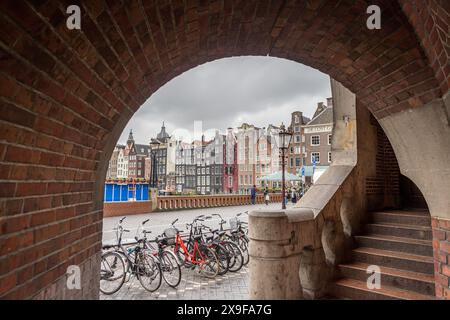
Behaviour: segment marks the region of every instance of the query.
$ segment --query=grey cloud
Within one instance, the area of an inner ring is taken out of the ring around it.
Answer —
[[[162,121],[165,121],[169,133],[176,129],[183,128],[193,131],[194,121],[199,120],[203,121],[203,129],[215,128],[223,130],[230,126],[237,126],[243,122],[247,122],[263,127],[271,123],[276,124],[289,121],[290,113],[297,110],[303,111],[306,116],[312,116],[318,101],[323,101],[331,95],[330,85],[328,76],[314,69],[292,61],[269,57],[235,57],[215,61],[201,65],[184,73],[170,81],[151,96],[141,107],[128,124],[119,141],[123,143],[127,138],[129,130],[133,129],[136,142],[145,143],[159,131]]]

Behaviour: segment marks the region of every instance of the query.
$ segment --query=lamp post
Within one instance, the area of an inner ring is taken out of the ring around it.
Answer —
[[[158,181],[157,174],[157,160],[156,158],[158,149],[159,149],[160,142],[155,139],[152,139],[150,143],[151,161],[151,186],[152,188],[156,188],[158,187],[157,182]]]
[[[280,139],[281,158],[282,170],[282,209],[285,210],[286,208],[286,200],[285,202],[286,197],[285,180],[285,158],[286,152],[289,147],[290,142],[292,137],[292,132],[284,126],[283,122],[280,127],[279,133]]]

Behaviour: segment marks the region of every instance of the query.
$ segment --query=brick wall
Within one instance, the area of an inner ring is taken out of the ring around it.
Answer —
[[[448,0],[399,0],[402,8],[416,32],[427,56],[430,64],[433,69],[436,78],[440,86],[442,93],[446,93],[450,88],[450,69],[449,65],[450,55],[450,5]]]
[[[103,216],[108,217],[128,215],[143,214],[147,213],[152,212],[152,201],[129,201],[127,202],[105,202],[103,209]]]
[[[446,219],[432,218],[433,240],[434,261],[435,267],[435,278],[436,296],[439,298],[450,299],[450,220]]]
[[[427,4],[437,4],[429,10],[420,10],[420,1],[408,9],[407,0],[402,1],[403,7],[414,27],[410,25],[397,2],[390,0],[366,1],[277,1],[205,2],[183,1],[160,2],[148,1],[80,1],[82,16],[82,30],[66,29],[66,9],[73,1],[30,1],[2,0],[0,6],[0,158],[0,298],[30,298],[63,279],[67,265],[88,263],[101,249],[102,183],[113,147],[126,124],[137,109],[162,85],[174,77],[195,66],[219,58],[242,55],[270,55],[303,63],[328,74],[354,92],[362,104],[368,106],[378,119],[400,111],[418,107],[439,97],[448,87],[448,41],[436,40],[436,33],[419,33],[420,28],[438,26],[448,13],[448,1],[427,0]],[[375,2],[383,8],[383,29],[368,30],[365,23],[367,6]],[[415,12],[422,13],[415,20]]]
[[[371,177],[366,178],[366,193],[368,201],[368,210],[374,210],[388,208],[396,208],[401,205],[400,196],[400,171],[396,157],[393,149],[383,130],[377,121],[371,116],[371,124],[376,127],[377,137],[376,170],[376,175]]]

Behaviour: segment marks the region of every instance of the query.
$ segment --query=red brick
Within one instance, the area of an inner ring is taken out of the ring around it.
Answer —
[[[47,183],[42,183],[38,182],[34,183],[30,183],[22,182],[23,183],[18,183],[16,193],[16,197],[26,196],[41,195],[46,194],[47,192]]]
[[[17,281],[17,277],[16,273],[12,272],[14,273],[1,277],[0,278],[0,296],[4,294],[6,292],[11,289],[16,285]]]
[[[450,254],[450,242],[446,241],[441,241],[440,244],[440,250],[445,253]]]
[[[450,277],[450,265],[442,265],[442,274],[448,277]]]
[[[10,162],[27,163],[38,163],[40,156],[40,151],[20,147],[12,146],[8,146],[7,150],[6,151],[5,160]]]
[[[446,233],[443,231],[435,229],[434,228],[432,232],[433,234],[433,239],[438,240],[445,240],[446,236]]]

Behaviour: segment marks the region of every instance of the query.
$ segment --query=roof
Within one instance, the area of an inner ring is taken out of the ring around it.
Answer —
[[[333,109],[332,107],[328,107],[325,109],[315,117],[309,122],[308,121],[307,125],[316,125],[333,123]]]
[[[148,155],[150,150],[150,146],[142,144],[135,144],[136,152],[136,154],[141,155]],[[141,149],[145,149],[144,150],[142,153]]]
[[[157,135],[157,140],[162,141],[160,142],[166,143],[170,138],[170,136],[166,131],[164,123],[164,121],[161,128],[161,130]]]

